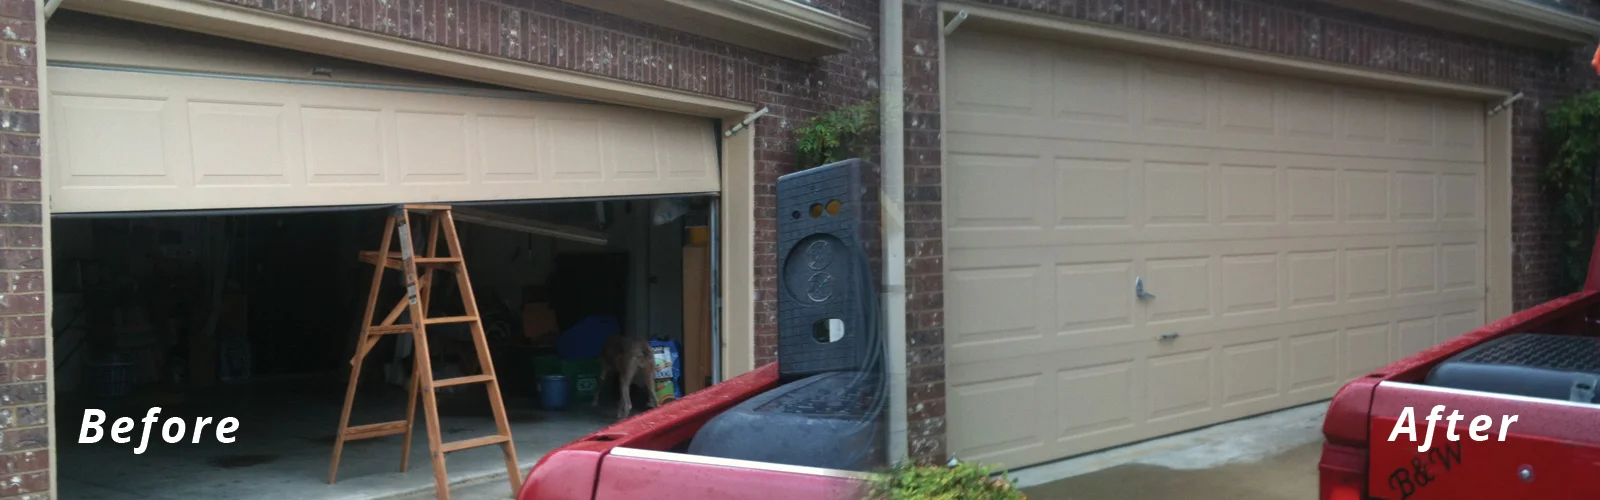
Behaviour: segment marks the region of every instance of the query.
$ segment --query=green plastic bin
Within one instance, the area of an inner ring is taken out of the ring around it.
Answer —
[[[541,378],[545,375],[558,374],[567,376],[569,401],[579,403],[584,403],[592,400],[598,387],[598,381],[600,369],[600,361],[595,359],[563,360],[553,355],[539,355],[533,359],[535,378]]]

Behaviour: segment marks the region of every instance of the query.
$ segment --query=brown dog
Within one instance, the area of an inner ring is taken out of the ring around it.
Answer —
[[[652,395],[649,399],[649,409],[658,406],[654,396],[653,377],[655,367],[654,354],[647,340],[629,337],[623,334],[615,334],[606,339],[600,354],[601,369],[599,382],[603,385],[609,375],[613,373],[617,375],[620,389],[617,418],[626,418],[631,414],[632,404],[629,389],[630,385],[638,385]],[[591,406],[597,406],[600,391],[596,390]]]

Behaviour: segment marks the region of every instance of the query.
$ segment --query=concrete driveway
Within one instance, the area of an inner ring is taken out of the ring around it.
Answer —
[[[1214,500],[1300,500],[1317,498],[1317,463],[1320,457],[1322,441],[1320,427],[1327,403],[1319,403],[1179,434],[1014,472],[1030,499],[1039,500]]]
[[[1024,489],[1032,500],[1127,500],[1146,499],[1223,500],[1301,500],[1317,498],[1317,473],[1315,468],[1321,452],[1321,441],[1300,446],[1257,462],[1228,465],[1210,469],[1181,470],[1142,464],[1124,465]]]

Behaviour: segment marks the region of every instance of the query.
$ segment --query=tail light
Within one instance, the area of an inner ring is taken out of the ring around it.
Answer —
[[[1329,443],[1325,443],[1319,467],[1320,476],[1319,495],[1320,500],[1366,500],[1367,469],[1366,450]]]

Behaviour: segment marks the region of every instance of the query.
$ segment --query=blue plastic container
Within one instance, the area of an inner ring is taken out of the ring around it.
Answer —
[[[541,378],[541,399],[543,407],[547,410],[564,410],[569,400],[568,384],[564,375],[547,375]]]

